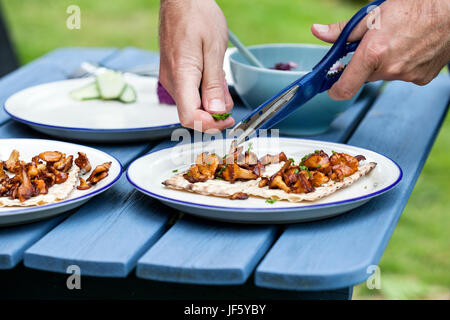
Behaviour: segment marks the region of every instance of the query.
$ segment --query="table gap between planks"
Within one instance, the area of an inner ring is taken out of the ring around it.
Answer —
[[[450,82],[447,75],[442,75],[425,87],[399,82],[388,83],[381,95],[377,97],[381,82],[368,85],[361,99],[337,119],[327,133],[311,138],[360,146],[385,154],[400,164],[404,171],[403,181],[395,190],[372,201],[358,209],[335,218],[317,222],[283,226],[255,226],[218,223],[184,216],[178,220],[179,213],[134,190],[124,176],[113,188],[74,211],[55,218],[27,225],[0,229],[0,269],[12,269],[23,260],[25,267],[64,274],[69,265],[79,265],[84,276],[126,278],[135,268],[137,277],[146,279],[184,284],[237,286],[251,283],[260,288],[303,291],[321,291],[352,287],[370,276],[367,267],[377,264],[403,210],[447,111],[450,92]],[[109,49],[64,48],[53,52],[0,79],[0,98],[2,105],[8,96],[24,88],[41,83],[65,79],[82,61],[100,62],[108,67],[120,69],[143,63],[160,63],[157,54],[133,48]],[[126,166],[139,156],[175,143],[164,141],[116,145],[91,145],[115,156]],[[9,119],[4,111],[0,110],[0,138],[49,138]],[[246,112],[239,104],[235,112],[239,116]]]

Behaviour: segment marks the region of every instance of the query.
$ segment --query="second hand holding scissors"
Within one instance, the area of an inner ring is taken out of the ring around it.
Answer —
[[[361,41],[348,42],[348,39],[353,30],[359,23],[363,19],[374,9],[380,5],[386,0],[375,0],[358,11],[349,21],[334,44],[323,58],[310,72],[294,82],[254,110],[244,119],[235,126],[230,133],[229,136],[237,137],[237,145],[243,142],[258,129],[267,129],[271,128],[276,124],[281,121],[316,95],[330,89],[334,83],[338,81],[345,68],[332,69],[340,60],[348,54],[355,51]]]

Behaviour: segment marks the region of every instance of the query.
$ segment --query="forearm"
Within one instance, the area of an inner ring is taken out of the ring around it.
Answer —
[[[224,16],[214,0],[162,0],[160,14],[160,81],[176,101],[180,122],[187,127],[194,128],[194,121],[202,125],[201,131],[212,129],[219,130],[232,126],[235,122],[231,117],[225,120],[215,121],[209,113],[224,113],[230,111],[233,106],[233,102],[224,77],[223,69],[223,60],[228,41],[227,24]]]
[[[338,82],[334,84],[329,93],[332,98],[339,99],[350,99],[366,81],[385,80],[401,80],[411,82],[420,85],[424,85],[430,82],[450,60],[450,0],[389,0],[380,5],[378,28],[368,28],[365,20],[352,32],[349,41],[360,40],[360,44],[354,54],[349,64]],[[334,42],[337,38],[345,23],[339,23],[327,26],[315,25],[311,29],[318,38],[328,42]]]

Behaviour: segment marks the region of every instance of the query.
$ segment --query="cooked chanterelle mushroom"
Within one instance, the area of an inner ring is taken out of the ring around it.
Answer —
[[[232,164],[226,164],[223,168],[220,177],[230,182],[230,183],[234,183],[237,180],[252,180],[257,178],[258,176],[250,170],[242,168],[238,164],[234,163]]]
[[[41,195],[48,194],[49,190],[52,186],[65,183],[68,180],[74,161],[74,157],[57,151],[46,151],[34,156],[30,162],[20,161],[20,154],[18,150],[13,150],[7,161],[0,161],[0,197],[8,197],[12,200],[18,199],[21,203],[29,199]],[[81,185],[77,188],[80,190],[85,190],[107,177],[111,162],[98,166],[86,181],[80,177]],[[74,162],[81,168],[81,174],[87,173],[91,170],[91,166],[87,157],[84,153],[79,153],[79,157]]]
[[[357,171],[359,165],[359,161],[365,160],[365,157],[361,155],[354,157],[344,153],[335,153],[331,156],[330,161],[332,168],[331,179],[336,180],[342,181],[346,177],[351,175]]]
[[[4,167],[9,171],[11,172],[15,172],[15,169],[16,165],[19,161],[19,151],[15,150],[13,150],[8,160],[4,163]]]
[[[288,158],[284,152],[273,155],[267,154],[258,160],[257,155],[249,150],[244,153],[242,145],[239,147],[233,142],[229,153],[222,158],[214,154],[203,153],[197,157],[196,163],[182,176],[191,183],[199,183],[214,179],[223,180],[228,183],[234,184],[238,181],[258,180],[258,188],[279,189],[291,194],[297,194],[314,192],[315,188],[319,188],[332,180],[340,181],[356,172],[359,166],[359,161],[366,159],[362,156],[351,156],[347,154],[333,152],[332,157],[322,150],[318,150],[303,157],[296,166],[294,159]],[[246,199],[245,192],[233,194],[232,199]]]
[[[197,156],[196,163],[190,167],[189,171],[185,174],[185,178],[192,183],[214,179],[214,175],[218,167],[221,162],[221,160],[218,156],[214,154],[203,153]]]
[[[67,172],[69,171],[73,164],[73,156],[71,155],[68,157],[67,158],[64,154],[63,157],[59,160],[53,164],[53,166],[56,170],[60,171]]]
[[[17,189],[17,196],[21,202],[25,201],[29,199],[35,194],[36,190],[32,183],[31,184],[30,178],[27,173],[25,167],[21,165],[20,176],[21,183],[19,187]]]
[[[75,159],[75,164],[80,168],[81,172],[82,175],[91,171],[91,165],[85,153],[79,152],[78,153],[78,158]]]
[[[302,164],[307,168],[310,170],[314,170],[322,172],[326,174],[331,170],[330,164],[330,160],[327,154],[322,150],[318,151],[316,151],[316,152],[306,156],[306,158],[302,159]]]
[[[51,163],[53,163],[59,161],[63,156],[64,155],[60,152],[54,151],[47,151],[40,154],[39,153],[39,158],[44,161]]]
[[[108,163],[103,163],[102,165],[98,165],[93,171],[89,177],[86,181],[92,185],[94,185],[108,176],[109,169],[112,163],[110,162],[106,162]]]
[[[91,188],[91,185],[86,182],[83,178],[80,178],[80,185],[76,188],[79,190],[86,190]]]
[[[287,160],[287,158],[284,152],[279,153],[281,154],[276,155],[272,155],[268,154],[261,158],[260,161],[263,165],[266,165],[276,163],[283,162]]]
[[[0,162],[0,181],[6,178],[7,178],[7,176],[3,168],[4,163],[1,160]]]

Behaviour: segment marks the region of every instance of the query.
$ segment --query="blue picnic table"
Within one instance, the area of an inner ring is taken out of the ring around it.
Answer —
[[[349,299],[352,295],[353,286],[366,280],[381,257],[420,173],[447,111],[450,95],[450,78],[444,73],[424,87],[402,82],[371,83],[354,105],[335,120],[329,132],[309,138],[344,143],[370,149],[388,156],[401,166],[404,174],[402,182],[394,190],[371,201],[359,208],[335,218],[314,222],[281,226],[267,225],[239,225],[207,221],[184,215],[133,189],[124,176],[114,187],[75,210],[51,219],[25,225],[0,228],[0,298],[108,298],[199,299],[259,299]],[[140,64],[159,64],[158,53],[132,48],[62,48],[54,51],[24,66],[0,79],[0,100],[2,105],[11,94],[30,86],[64,79],[84,61],[96,62],[115,69],[128,68]],[[166,145],[168,141],[150,141],[130,144],[91,145],[113,155],[126,167],[139,156]],[[0,108],[0,138],[50,138],[12,120]],[[67,268],[72,265],[80,266],[82,278],[82,290],[68,290],[66,286]],[[245,110],[237,99],[236,114],[244,114]]]

